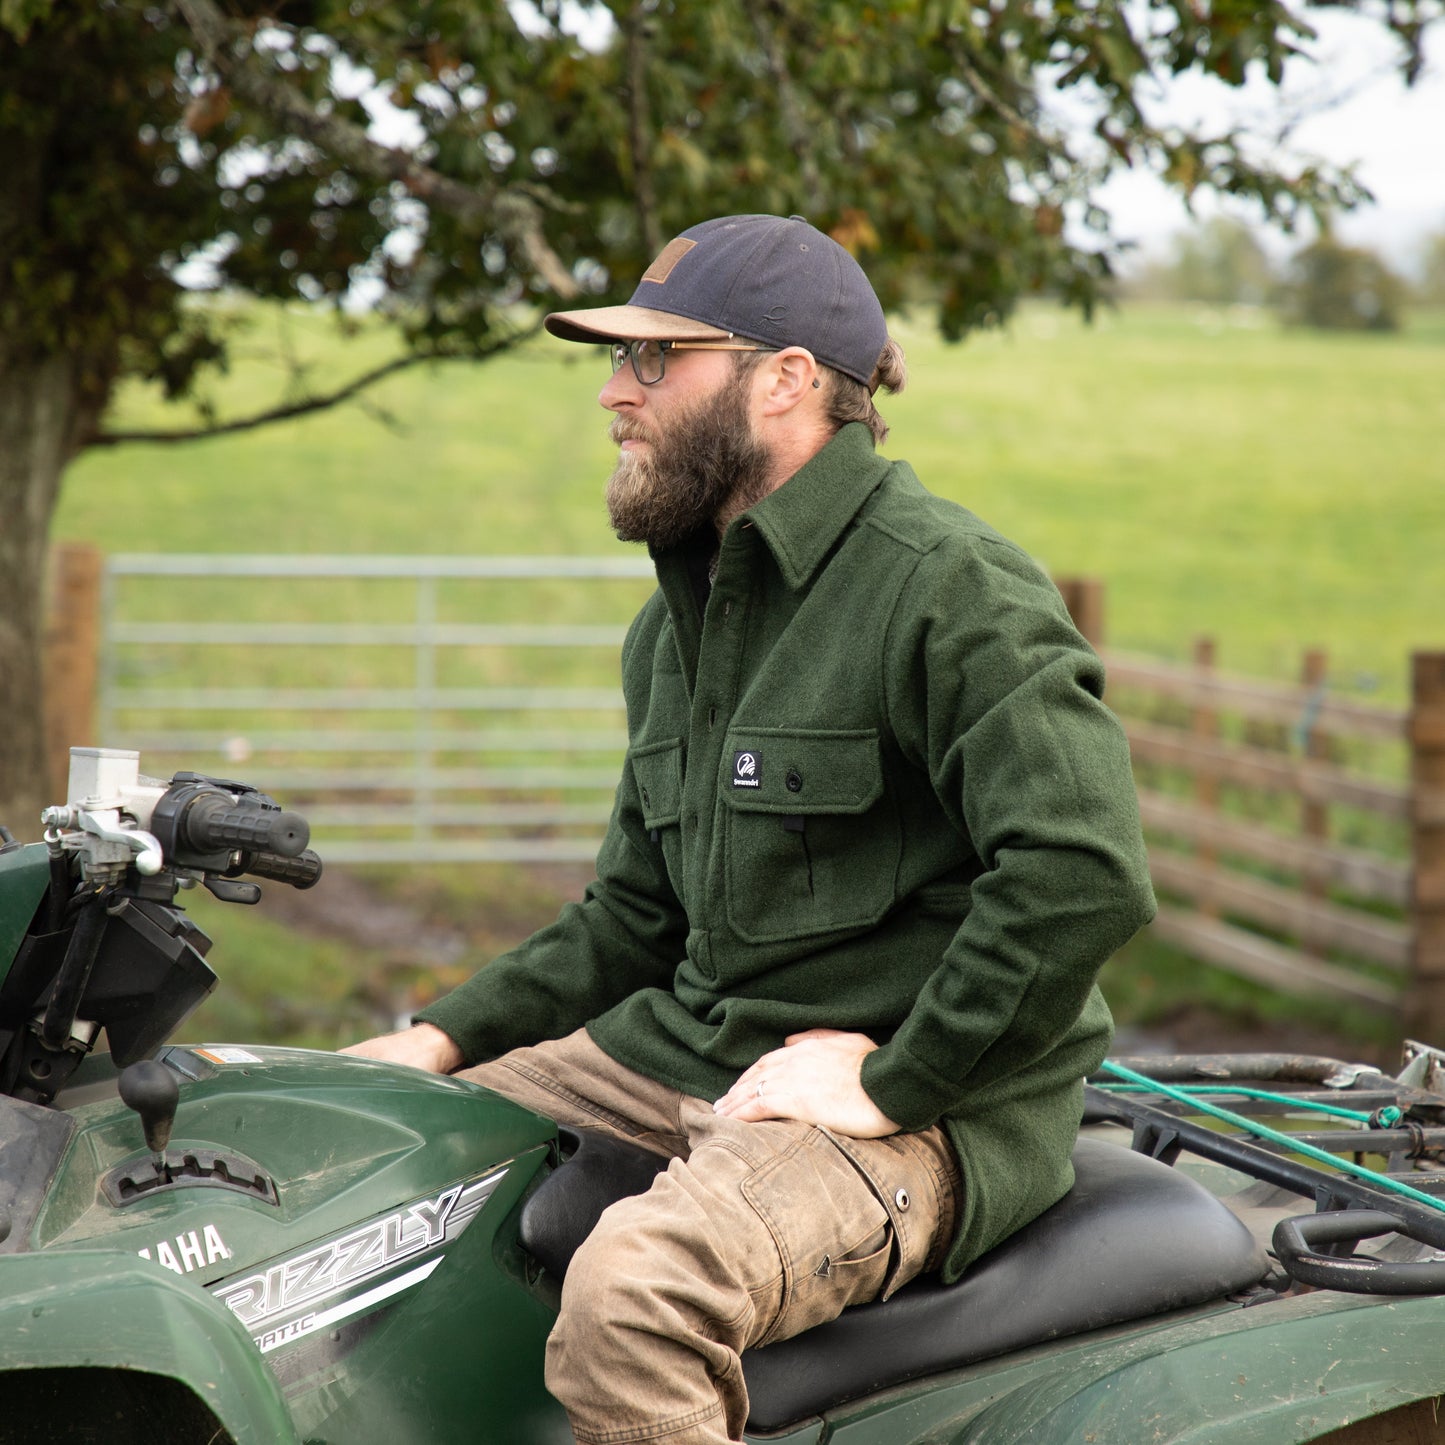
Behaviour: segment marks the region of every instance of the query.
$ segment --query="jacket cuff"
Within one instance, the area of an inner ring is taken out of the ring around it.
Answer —
[[[905,1132],[915,1132],[933,1126],[956,1101],[958,1090],[956,1083],[950,1085],[929,1068],[891,1043],[865,1055],[861,1068],[860,1081],[864,1090],[881,1111]]]
[[[460,989],[437,1000],[411,1016],[412,1023],[430,1023],[451,1037],[463,1053],[465,1068],[481,1062],[492,1055],[483,1029],[479,1027],[475,1010],[468,1007]]]

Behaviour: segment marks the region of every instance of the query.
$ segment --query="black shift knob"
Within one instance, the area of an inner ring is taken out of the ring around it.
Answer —
[[[123,1102],[140,1116],[147,1145],[156,1154],[163,1153],[168,1143],[179,1101],[179,1089],[174,1073],[155,1060],[143,1060],[130,1065],[121,1072],[119,1079],[119,1093]]]

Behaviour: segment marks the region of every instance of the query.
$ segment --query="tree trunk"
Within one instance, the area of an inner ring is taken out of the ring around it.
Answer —
[[[43,644],[45,569],[49,531],[63,471],[93,427],[99,410],[92,385],[83,384],[78,363],[70,357],[18,358],[0,353],[0,711],[0,820],[16,837],[33,840],[40,837],[39,811],[48,804],[66,800],[47,797],[43,678]]]

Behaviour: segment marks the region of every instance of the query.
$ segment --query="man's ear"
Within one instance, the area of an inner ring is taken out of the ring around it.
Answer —
[[[768,358],[761,368],[763,387],[760,401],[763,416],[782,416],[817,394],[820,368],[812,353],[801,347],[788,347]]]

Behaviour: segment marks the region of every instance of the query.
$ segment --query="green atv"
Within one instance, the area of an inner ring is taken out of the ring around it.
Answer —
[[[661,1161],[638,1148],[569,1131],[466,1082],[357,1058],[246,1044],[167,1045],[166,1040],[214,985],[206,938],[176,905],[177,891],[201,884],[226,901],[256,902],[260,877],[305,888],[321,875],[304,820],[245,785],[184,773],[165,783],[140,777],[136,754],[89,749],[74,752],[69,804],[45,812],[46,843],[0,845],[0,1440],[190,1445],[477,1441],[530,1445],[571,1440],[565,1417],[542,1385],[542,1353],[570,1255],[610,1201],[647,1187]],[[1416,1046],[1400,1079],[1329,1059],[1236,1056],[1116,1060],[1090,1089],[1072,1193],[946,1288],[933,1278],[743,1359],[753,1407],[748,1438],[807,1445],[1008,1445],[1012,1442],[1382,1442],[1445,1439],[1435,1408],[1445,1385],[1445,1102],[1436,1052]]]

